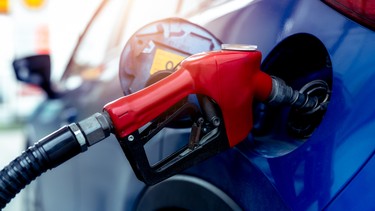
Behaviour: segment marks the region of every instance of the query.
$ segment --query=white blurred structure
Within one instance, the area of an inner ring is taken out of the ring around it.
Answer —
[[[16,89],[16,85],[13,81],[13,75],[11,71],[11,62],[13,57],[14,51],[14,42],[13,35],[12,30],[13,32],[13,26],[12,19],[8,16],[4,15],[0,15],[0,25],[1,29],[0,38],[0,47],[1,45],[0,54],[0,125],[5,123],[8,119],[12,118],[12,104],[15,100],[15,96],[14,94]]]
[[[52,79],[57,80],[62,73],[67,63],[73,48],[76,43],[80,33],[83,29],[93,12],[100,2],[100,0],[67,0],[63,1],[53,0],[30,1],[26,0],[8,0],[8,12],[0,14],[0,27],[1,27],[0,40],[0,127],[12,124],[16,121],[27,117],[45,97],[43,92],[34,87],[27,86],[16,81],[12,66],[13,59],[17,58],[21,58],[32,55],[50,53],[52,62]]]

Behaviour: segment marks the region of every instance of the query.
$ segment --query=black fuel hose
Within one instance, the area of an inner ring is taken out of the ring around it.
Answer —
[[[110,135],[111,128],[111,124],[106,115],[96,113],[85,120],[65,126],[47,136],[36,143],[25,151],[4,168],[0,172],[0,209],[4,208],[7,203],[28,184],[42,174],[48,170],[58,166],[78,154],[87,150],[87,147],[92,145],[102,140]]]
[[[305,112],[306,113],[316,110],[320,105],[320,104],[317,97],[311,97],[306,94],[300,92],[287,85],[286,84],[283,80],[277,77],[273,76],[272,77],[272,89],[269,97],[266,102],[269,105],[288,105],[298,109]]]

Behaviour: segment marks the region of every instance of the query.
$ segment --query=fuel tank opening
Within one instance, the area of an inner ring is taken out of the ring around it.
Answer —
[[[312,109],[306,110],[288,106],[279,107],[258,103],[254,104],[254,127],[252,133],[252,148],[257,154],[267,157],[278,157],[289,153],[296,149],[308,140],[314,133],[323,119],[329,103],[332,87],[332,69],[331,60],[328,52],[323,43],[316,37],[310,34],[304,33],[299,33],[288,37],[279,43],[268,55],[263,62],[261,68],[264,72],[282,79],[289,86],[310,97],[314,97],[318,99],[318,105]]]
[[[316,97],[318,100],[318,105],[311,110],[306,111],[298,109],[291,109],[289,114],[288,125],[288,130],[291,135],[300,138],[307,138],[311,136],[315,129],[320,123],[326,111],[329,102],[330,96],[330,88],[326,82],[322,80],[315,80],[308,83],[301,88],[299,92],[311,97]]]

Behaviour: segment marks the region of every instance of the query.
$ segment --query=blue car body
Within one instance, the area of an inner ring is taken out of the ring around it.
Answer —
[[[256,44],[264,57],[262,68],[267,69],[273,61],[269,59],[278,45],[286,40],[301,36],[318,41],[327,53],[327,69],[322,74],[328,78],[331,87],[330,100],[327,110],[320,123],[309,137],[295,139],[274,127],[264,135],[249,134],[248,138],[237,146],[187,170],[178,176],[151,187],[147,187],[137,180],[114,137],[93,147],[84,154],[80,155],[52,171],[48,172],[35,182],[33,189],[36,198],[29,203],[32,208],[50,210],[123,210],[169,208],[197,209],[201,207],[216,207],[203,197],[205,191],[195,192],[191,184],[198,184],[212,191],[229,206],[224,209],[263,210],[375,210],[375,183],[373,179],[375,175],[374,141],[372,137],[375,133],[375,101],[372,97],[375,90],[375,32],[344,16],[321,1],[315,0],[282,0],[278,1],[264,0],[261,1],[249,1],[233,11],[228,10],[209,20],[201,20],[204,27],[224,43],[233,43]],[[64,122],[55,117],[47,121],[43,114],[53,111],[56,114],[73,107],[77,112],[76,119],[80,119],[100,110],[103,104],[121,96],[120,85],[111,81],[87,83],[62,98],[45,102],[33,116],[33,130],[40,136],[56,129],[58,125]],[[164,157],[163,153],[174,147],[167,144],[168,139],[186,139],[189,129],[168,129],[157,138],[165,142],[162,146],[157,144],[150,146],[157,156]],[[275,122],[285,123],[281,116],[288,115],[289,110],[282,110],[279,116],[269,117]],[[215,11],[217,7],[213,7],[193,19],[197,22],[211,11]],[[263,141],[277,144],[259,148],[258,140],[261,136]],[[298,80],[305,80],[320,72],[312,72],[301,76]],[[187,181],[188,186],[174,184],[173,181]],[[230,1],[218,7],[225,7],[240,1]],[[293,143],[291,148],[280,143]],[[287,70],[281,70],[287,72],[279,74],[289,77]],[[307,53],[310,58],[316,55]]]
[[[221,156],[221,161],[227,163],[225,172],[231,175],[225,181],[232,184],[223,184],[222,178],[211,177],[207,179],[234,197],[241,207],[246,208],[250,197],[243,185],[255,183],[252,173],[245,173],[248,165],[254,165],[276,190],[287,206],[294,210],[319,210],[325,208],[335,210],[342,207],[348,210],[371,210],[375,208],[375,203],[370,199],[375,196],[374,181],[369,180],[374,176],[374,152],[375,146],[372,136],[375,130],[374,125],[374,107],[375,101],[370,97],[375,89],[373,82],[375,62],[375,32],[360,25],[344,16],[320,1],[302,1],[256,1],[243,8],[215,20],[205,26],[209,30],[225,43],[248,43],[257,44],[263,55],[267,55],[277,43],[295,34],[302,33],[308,33],[319,39],[327,49],[332,62],[332,90],[330,102],[326,113],[320,125],[306,142],[294,151],[279,157],[258,156],[254,154],[248,144],[252,140],[247,140],[241,145]],[[258,191],[262,192],[263,188],[259,187]],[[264,193],[264,198],[269,194]]]

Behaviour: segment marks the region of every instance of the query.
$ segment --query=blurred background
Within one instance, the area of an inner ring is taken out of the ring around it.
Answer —
[[[63,1],[33,0],[0,0],[0,25],[1,29],[0,38],[1,47],[0,54],[0,122],[1,128],[19,126],[35,108],[36,105],[45,98],[44,93],[36,87],[24,84],[16,81],[12,65],[13,59],[39,54],[46,54],[51,53],[52,57],[52,79],[57,80],[65,68],[66,63],[82,29],[87,22],[100,1],[98,0],[85,0],[75,1],[71,0]]]
[[[47,94],[39,87],[17,81],[12,65],[13,60],[35,55],[47,54],[51,57],[51,82],[59,81],[63,74],[80,36],[96,10],[103,0],[67,0],[63,1],[53,0],[0,0],[0,120],[0,167],[2,168],[22,152],[26,147],[25,133],[28,119],[42,102],[48,99]],[[176,16],[185,17],[198,11],[205,3],[214,1],[198,1],[192,2],[180,0],[161,0],[155,1],[150,5],[148,0],[138,0],[136,1],[120,1],[125,5],[123,13],[129,13],[127,17],[126,30],[123,34],[121,42],[122,46],[135,30],[152,21],[167,17]],[[81,51],[84,58],[97,57],[101,45],[93,36],[92,40],[97,41],[90,44],[94,47]],[[22,206],[22,192],[4,210],[25,210]],[[109,19],[99,24],[104,26],[110,22],[110,18],[115,19],[116,15],[106,15]],[[109,10],[108,14],[119,14],[113,13]],[[100,33],[107,33],[103,29]],[[37,134],[44,136],[45,134]]]
[[[99,0],[68,0],[64,1],[32,0],[0,0],[0,101],[0,167],[2,168],[22,152],[26,148],[24,129],[26,121],[40,103],[46,99],[46,95],[39,87],[25,84],[17,81],[15,75],[12,65],[13,60],[15,59],[38,54],[51,54],[52,63],[52,80],[58,80],[65,67],[74,46],[80,34],[93,12],[100,2]],[[23,195],[19,194],[4,210],[24,210],[22,201]]]

